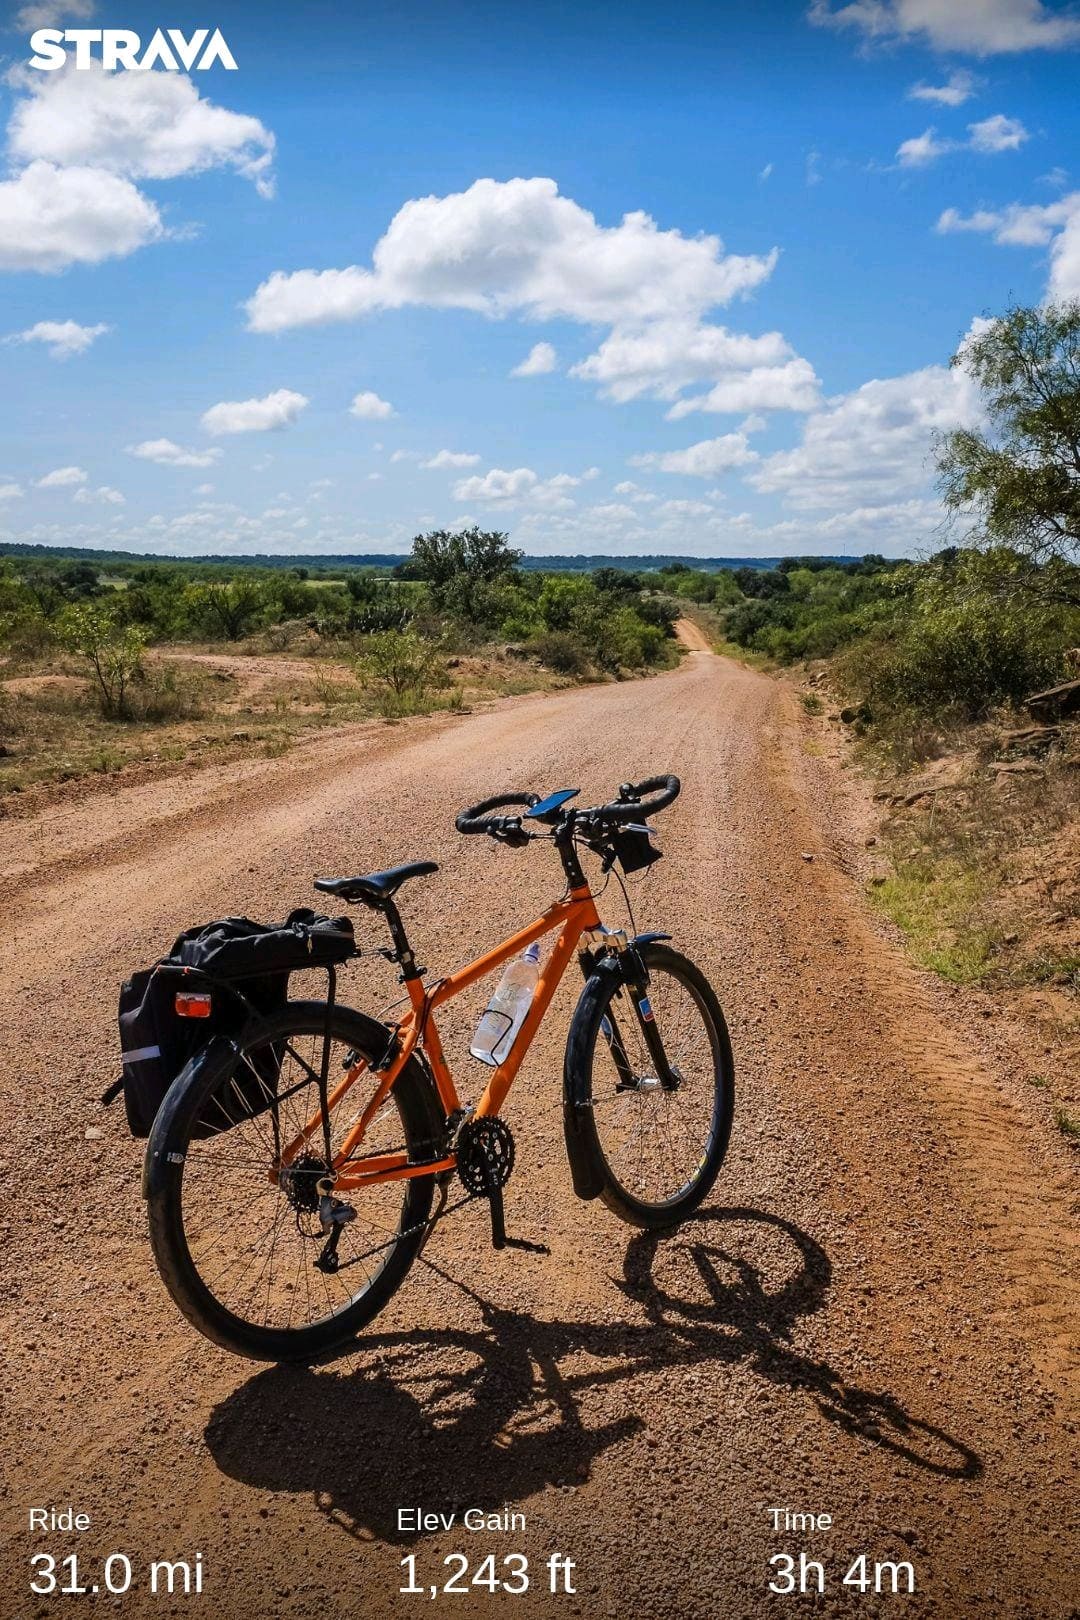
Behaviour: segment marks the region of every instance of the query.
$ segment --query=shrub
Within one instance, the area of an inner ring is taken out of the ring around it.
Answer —
[[[587,652],[579,640],[568,631],[547,630],[532,638],[527,644],[529,652],[548,668],[560,674],[577,677],[585,676],[589,669],[589,660]]]
[[[433,690],[446,684],[447,678],[441,643],[423,638],[414,629],[404,631],[388,630],[371,636],[358,663],[361,678],[375,683],[381,712],[389,716],[419,712],[429,704]]]
[[[130,686],[140,670],[146,639],[136,626],[119,624],[115,611],[96,602],[88,601],[66,609],[61,625],[61,636],[65,645],[88,663],[101,710],[107,718],[130,719]]]

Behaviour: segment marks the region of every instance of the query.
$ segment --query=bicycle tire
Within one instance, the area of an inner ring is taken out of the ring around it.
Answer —
[[[704,974],[685,956],[662,943],[650,942],[637,951],[649,973],[648,999],[670,1063],[680,1071],[678,1090],[666,1092],[652,1070],[643,1037],[632,1054],[629,1046],[641,1035],[629,988],[616,972],[598,972],[589,977],[575,1013],[567,1045],[567,1095],[575,1116],[580,1150],[586,1154],[603,1203],[625,1222],[648,1230],[676,1225],[699,1207],[714,1185],[728,1148],[734,1109],[734,1066],[729,1035],[720,1002]],[[691,1075],[677,1048],[677,1031],[667,1018],[672,998],[665,993],[669,984],[682,992],[684,1016],[699,1021],[707,1049],[699,1058],[700,1074]],[[646,1195],[651,1161],[659,1163],[666,1153],[671,1161],[673,1185],[664,1193],[662,1165],[652,1178],[653,1196]],[[684,1152],[690,1155],[685,1171],[678,1170],[670,1127],[678,1120]],[[696,1141],[684,1107],[692,1086],[701,1141]],[[621,1112],[630,1131],[620,1151],[614,1122]],[[630,1143],[637,1145],[637,1186],[631,1185]],[[621,1071],[617,1058],[617,1042],[626,1045]]]
[[[392,1235],[374,1274],[367,1267],[367,1285],[336,1308],[293,1327],[291,1300],[287,1322],[254,1321],[217,1294],[192,1246],[199,1208],[234,1197],[233,1182],[244,1187],[238,1212],[250,1228],[254,1223],[247,1210],[259,1200],[274,1200],[273,1232],[287,1233],[287,1218],[294,1215],[303,1268],[305,1242],[313,1260],[320,1233],[304,1234],[301,1223],[309,1218],[267,1174],[273,1154],[253,1147],[238,1154],[238,1133],[263,1121],[260,1141],[284,1119],[289,1100],[209,1139],[191,1135],[223,1084],[221,1072],[192,1061],[175,1081],[159,1111],[148,1143],[146,1183],[150,1238],[156,1264],[170,1295],[188,1321],[209,1340],[239,1355],[261,1361],[315,1361],[344,1346],[382,1310],[404,1280],[425,1238],[434,1190],[434,1176],[424,1176],[345,1195],[358,1205],[380,1191],[387,1209],[401,1203],[396,1238]],[[300,1041],[320,1042],[327,1034],[334,1047],[374,1060],[386,1050],[387,1026],[351,1009],[335,1006],[328,1021],[324,1003],[295,1001],[269,1017],[250,1024],[237,1043],[235,1065],[242,1064],[245,1054],[275,1044],[286,1063]],[[411,1058],[375,1119],[399,1124],[410,1162],[434,1157],[442,1143],[446,1123],[431,1078],[419,1061]],[[354,1117],[372,1089],[360,1079],[338,1106]],[[313,1283],[334,1303],[324,1272],[304,1278],[309,1305]],[[274,1282],[272,1248],[266,1290],[267,1315]],[[228,1174],[228,1193],[220,1190],[224,1166],[237,1166],[240,1175]],[[274,1309],[280,1315],[277,1295],[290,1290],[279,1274]],[[357,1218],[370,1223],[370,1210],[361,1207]],[[190,1219],[185,1221],[185,1183]],[[301,1079],[297,1095],[312,1082]]]

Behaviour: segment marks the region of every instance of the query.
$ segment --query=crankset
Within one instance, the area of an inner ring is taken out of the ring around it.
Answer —
[[[460,1180],[473,1197],[487,1197],[490,1212],[493,1248],[500,1251],[508,1246],[543,1253],[549,1252],[545,1246],[507,1237],[505,1227],[503,1189],[511,1177],[515,1160],[515,1148],[512,1132],[504,1120],[496,1116],[469,1117],[461,1126],[456,1141],[457,1164]]]

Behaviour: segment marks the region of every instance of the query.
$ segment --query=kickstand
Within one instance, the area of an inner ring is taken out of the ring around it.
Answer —
[[[487,1197],[488,1197],[492,1234],[492,1247],[497,1250],[503,1250],[507,1245],[507,1238],[505,1228],[503,1190],[492,1176],[488,1181]]]

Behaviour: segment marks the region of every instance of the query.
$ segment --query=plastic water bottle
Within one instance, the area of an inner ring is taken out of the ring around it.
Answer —
[[[521,956],[507,966],[477,1027],[470,1050],[473,1057],[492,1067],[498,1066],[508,1054],[530,1007],[539,977],[540,948],[538,943],[532,943]]]

